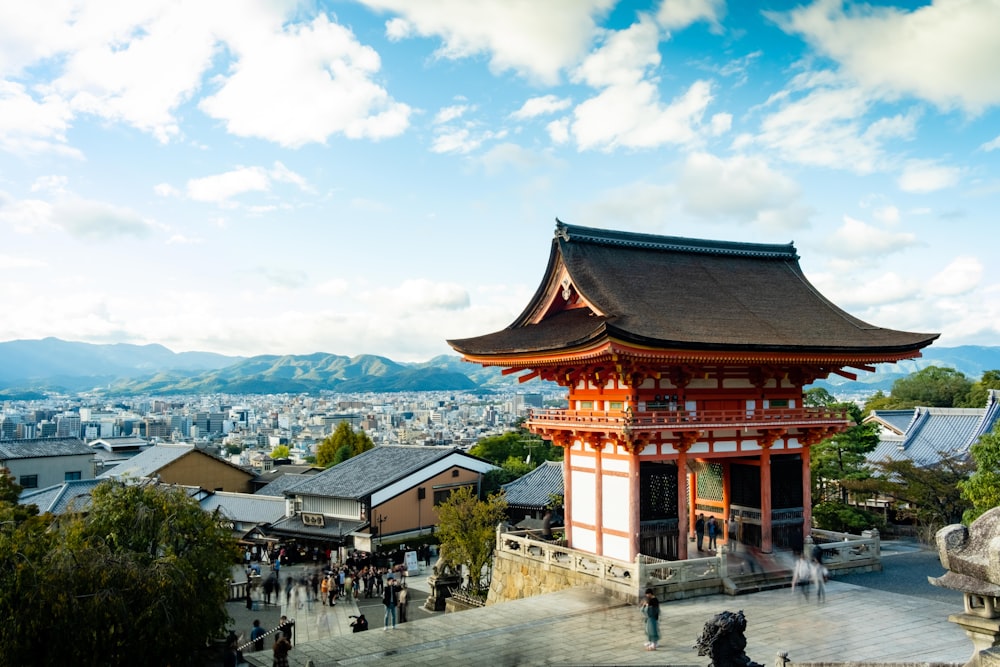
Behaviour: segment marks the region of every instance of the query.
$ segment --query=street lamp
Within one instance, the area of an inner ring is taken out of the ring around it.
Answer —
[[[379,542],[377,543],[380,549],[382,545],[382,526],[383,522],[389,518],[377,512],[376,515],[376,521],[378,525],[377,533]]]

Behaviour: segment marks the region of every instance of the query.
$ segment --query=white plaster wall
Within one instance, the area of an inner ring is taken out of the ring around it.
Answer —
[[[603,458],[602,461],[602,469],[617,472],[629,472],[629,461],[625,459]]]
[[[688,451],[689,455],[709,453],[710,449],[709,444],[704,442],[700,442],[692,445]]]
[[[589,529],[583,529],[574,525],[572,532],[573,542],[571,548],[589,552],[596,553],[596,535],[594,531]]]
[[[604,476],[602,503],[603,526],[615,530],[629,532],[629,487],[627,478]]]
[[[572,519],[581,523],[592,524],[596,523],[595,508],[596,499],[595,492],[595,474],[590,472],[573,470],[571,486],[572,490]]]
[[[596,470],[596,459],[593,450],[588,448],[588,449],[584,451],[582,450],[579,454],[572,457],[572,466],[576,468],[584,468],[590,470]]]
[[[630,545],[628,539],[615,535],[611,535],[605,534],[603,538],[603,555],[607,557],[614,558],[626,562],[630,562]]]
[[[734,452],[738,450],[737,442],[733,441],[716,441],[714,444],[714,450],[717,452]]]

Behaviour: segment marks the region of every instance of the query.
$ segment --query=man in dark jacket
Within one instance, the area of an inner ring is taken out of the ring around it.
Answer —
[[[391,620],[391,627],[395,629],[397,620],[398,590],[395,579],[392,575],[390,575],[384,588],[382,601],[385,607],[384,630],[388,630],[390,626],[390,618]]]

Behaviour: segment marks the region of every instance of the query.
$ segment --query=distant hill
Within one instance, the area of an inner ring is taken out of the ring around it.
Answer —
[[[88,344],[49,338],[41,340],[20,340],[0,343],[0,399],[37,398],[44,392],[72,393],[97,390],[110,394],[247,393],[313,393],[324,390],[346,393],[416,391],[490,391],[521,386],[527,392],[538,386],[538,381],[519,386],[516,376],[502,376],[500,369],[463,362],[458,355],[442,355],[422,363],[402,363],[377,355],[344,356],[326,353],[303,355],[263,355],[247,358],[200,352],[175,353],[160,345]],[[880,365],[875,373],[859,372],[857,382],[836,376],[811,386],[822,386],[841,399],[867,396],[880,389],[888,393],[894,381],[933,364],[957,369],[975,381],[985,370],[1000,369],[1000,347],[965,346],[927,349],[921,359]]]
[[[880,390],[888,394],[896,380],[931,366],[952,368],[961,372],[972,380],[978,380],[984,371],[1000,369],[1000,347],[992,346],[978,346],[936,347],[925,348],[922,358],[902,361],[894,364],[880,364],[875,373],[857,372],[858,379],[854,381],[832,374],[829,379],[816,382],[812,386],[823,387],[839,398],[845,399],[871,395]]]

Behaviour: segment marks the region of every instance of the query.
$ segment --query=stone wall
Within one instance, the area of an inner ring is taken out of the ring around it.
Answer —
[[[497,551],[494,555],[493,571],[491,583],[486,605],[490,605],[581,586],[596,589],[594,577],[570,570],[544,563],[523,559],[502,551]]]

